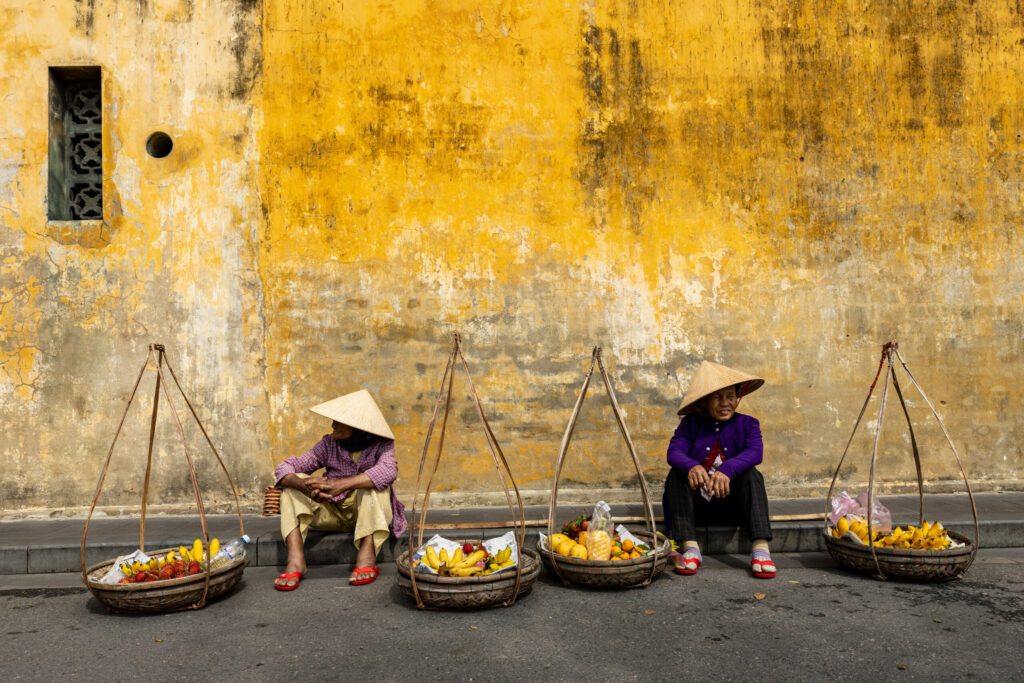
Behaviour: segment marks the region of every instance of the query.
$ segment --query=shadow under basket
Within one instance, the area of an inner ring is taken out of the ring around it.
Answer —
[[[965,545],[961,547],[942,550],[921,550],[875,547],[878,560],[877,568],[870,547],[845,539],[839,539],[826,535],[826,546],[830,555],[845,568],[865,574],[881,578],[925,582],[942,582],[960,578],[972,564],[975,554],[972,540],[959,533],[948,531],[949,537]],[[879,577],[879,567],[883,574]]]
[[[542,547],[539,540],[537,548],[548,571],[566,582],[592,588],[631,588],[645,585],[659,575],[666,567],[671,546],[669,540],[664,540],[653,553],[641,557],[628,560],[586,560],[558,555],[556,560],[552,557],[556,554],[551,550]],[[634,534],[649,543],[652,536],[647,532],[634,532]],[[552,564],[557,560],[557,570]],[[652,563],[654,568],[652,577]]]
[[[445,577],[423,572],[416,573],[416,587],[425,606],[436,608],[457,610],[493,607],[507,602],[512,598],[516,580],[514,570],[482,576],[458,577]],[[540,571],[540,561],[532,550],[524,549],[521,553],[522,573],[517,597],[530,593]],[[396,558],[397,584],[406,593],[415,600],[410,575],[410,551],[406,550]]]
[[[88,579],[85,583],[92,594],[108,609],[115,612],[158,613],[190,609],[199,602],[202,597],[205,578],[205,572],[185,577],[145,583],[107,584],[98,582],[98,578],[106,574],[115,561],[107,561],[90,567],[87,571]],[[245,557],[241,557],[213,571],[210,577],[206,603],[232,590],[241,579],[247,562]],[[152,556],[156,557],[167,553],[170,549],[152,551]]]

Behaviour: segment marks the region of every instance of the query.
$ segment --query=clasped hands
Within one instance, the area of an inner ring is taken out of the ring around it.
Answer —
[[[351,488],[348,479],[344,478],[333,479],[317,476],[315,477],[309,477],[299,480],[301,486],[300,490],[313,500],[323,502],[330,501]]]
[[[690,469],[688,476],[688,482],[692,490],[702,487],[706,487],[713,497],[725,497],[729,495],[730,489],[730,478],[721,472],[716,470],[713,474],[709,474],[705,468],[701,465],[697,465]]]

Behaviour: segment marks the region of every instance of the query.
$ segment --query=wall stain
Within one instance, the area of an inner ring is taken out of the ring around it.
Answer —
[[[96,0],[75,0],[75,26],[87,36],[91,36],[93,31],[95,19],[95,8]]]
[[[628,32],[622,37],[618,28],[600,26],[588,16],[582,28],[578,66],[584,90],[584,102],[577,145],[576,178],[582,188],[594,227],[599,228],[619,224],[638,234],[642,232],[644,210],[656,196],[657,180],[653,162],[666,143],[665,127],[651,104],[651,82],[644,60],[641,38]]]
[[[235,75],[232,80],[230,91],[231,97],[237,100],[246,100],[254,88],[261,74],[263,62],[263,29],[262,24],[263,0],[235,0],[235,9],[233,13],[234,36],[231,42],[230,49],[235,61]]]

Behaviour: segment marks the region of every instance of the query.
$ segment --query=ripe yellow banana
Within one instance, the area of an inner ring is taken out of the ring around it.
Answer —
[[[220,548],[220,543],[219,539],[215,537],[210,541],[209,552],[209,557],[212,558],[216,556],[219,552]]]
[[[191,555],[192,559],[196,562],[202,562],[203,558],[203,544],[200,538],[196,538],[193,543],[191,550]]]
[[[461,547],[455,550],[451,557],[449,561],[449,567],[454,566],[459,563],[464,559],[464,554]]]
[[[439,558],[437,552],[433,546],[427,546],[424,558],[430,568],[437,571],[439,567]]]
[[[447,565],[449,564],[450,560],[447,549],[446,548],[442,548],[439,554],[439,563],[443,563]]]
[[[473,565],[465,567],[454,568],[450,570],[450,575],[459,577],[472,576],[482,572],[482,568],[478,567],[474,564]]]
[[[487,551],[477,550],[464,558],[457,564],[451,566],[452,570],[474,566],[478,562],[485,557]],[[459,576],[453,571],[452,573]]]

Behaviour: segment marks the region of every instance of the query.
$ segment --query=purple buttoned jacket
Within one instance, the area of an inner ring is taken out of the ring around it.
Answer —
[[[751,416],[736,413],[728,421],[720,422],[701,413],[684,415],[670,442],[667,454],[668,464],[686,474],[693,467],[702,463],[706,455],[714,446],[716,439],[720,440],[726,459],[718,469],[731,479],[762,462],[763,447],[759,421]]]
[[[379,492],[391,486],[392,523],[390,528],[395,537],[400,537],[406,528],[404,506],[398,499],[392,486],[398,475],[393,439],[380,439],[363,450],[358,463],[353,462],[351,454],[329,435],[325,436],[303,455],[287,458],[275,467],[275,477],[277,482],[289,474],[298,473],[310,474],[321,468],[326,468],[325,476],[330,479],[350,477],[362,473],[366,474]],[[331,500],[337,503],[345,499],[351,492],[343,492]]]

